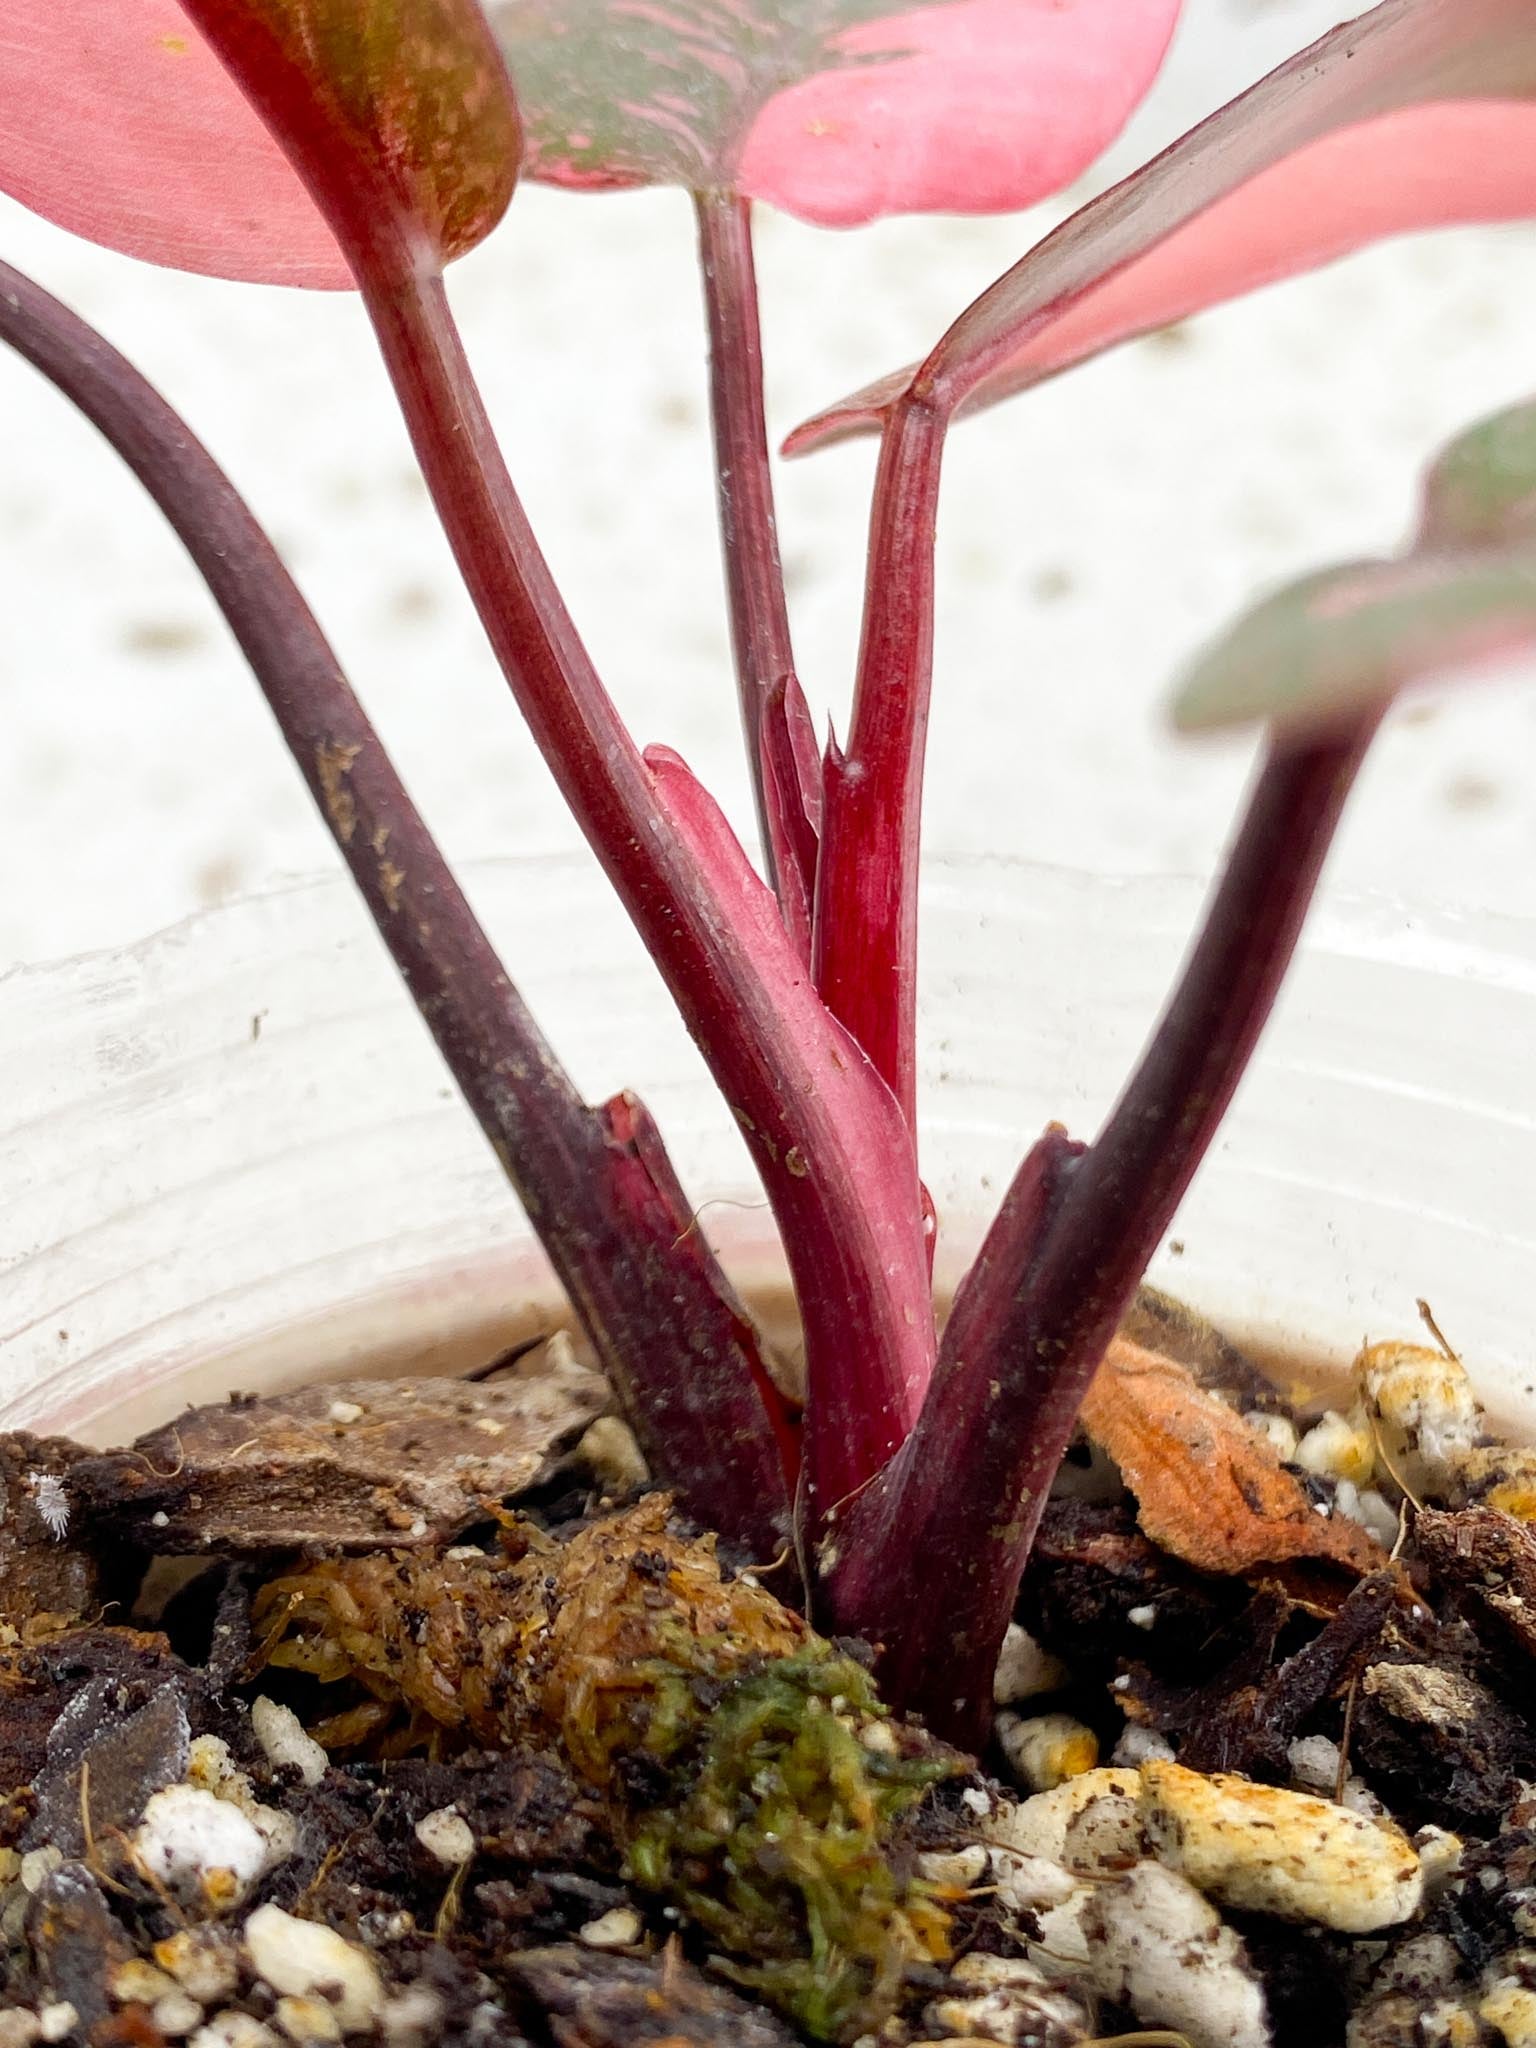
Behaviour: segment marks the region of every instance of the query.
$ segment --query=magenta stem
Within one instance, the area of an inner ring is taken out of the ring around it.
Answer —
[[[804,972],[770,983],[760,968],[765,946],[684,839],[592,666],[538,548],[497,445],[437,276],[390,289],[363,284],[364,296],[431,495],[499,662],[557,783],[646,943],[746,1137],[783,1236],[804,1330],[811,1401],[806,1457],[812,1503],[832,1501],[878,1469],[907,1432],[931,1368],[933,1348],[915,1164],[907,1137],[872,1158],[870,1134],[835,1107],[828,1069],[857,1058],[818,1005],[810,1011]],[[800,1022],[786,1025],[788,1003]]]
[[[922,1417],[901,1453],[830,1538],[837,1561],[829,1575],[832,1622],[881,1642],[883,1683],[942,1733],[968,1747],[982,1742],[991,1716],[991,1675],[1045,1500],[1089,1382],[1227,1109],[1280,989],[1346,797],[1374,731],[1375,718],[1336,741],[1270,746],[1225,871],[1162,1021],[1099,1137],[1085,1153],[1053,1131],[1032,1152],[956,1305]]]
[[[874,494],[862,640],[847,751],[829,750],[824,772],[825,810],[815,912],[815,979],[824,999],[857,1039],[895,1094],[909,1127],[915,1129],[917,919],[922,791],[933,660],[934,546],[944,428],[940,415],[910,398],[894,409],[885,428]]]
[[[770,1557],[785,1532],[795,1456],[782,1405],[767,1386],[759,1339],[698,1229],[644,1110],[629,1097],[598,1111],[585,1104],[534,1023],[392,765],[301,594],[235,488],[160,395],[91,328],[23,276],[0,265],[0,335],[87,416],[139,478],[180,537],[247,657],[292,754],[443,1057],[519,1196],[655,1467],[675,1482],[692,1512]],[[408,1179],[401,1184],[402,1214],[411,1200]]]
[[[726,190],[695,195],[710,354],[710,387],[718,508],[738,689],[752,783],[768,868],[790,935],[802,957],[808,960],[821,797],[814,735],[795,669],[779,545],[764,407],[762,348],[749,202]]]

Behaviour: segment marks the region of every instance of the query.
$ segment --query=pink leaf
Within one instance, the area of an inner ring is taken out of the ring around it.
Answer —
[[[399,270],[446,261],[477,243],[499,219],[512,193],[520,152],[520,133],[505,71],[475,0],[191,0],[0,0],[0,187],[74,231],[150,260],[241,278],[335,286],[352,281],[332,232],[356,262]]]
[[[347,287],[352,280],[330,231],[261,121],[175,0],[0,0],[0,189],[70,231],[154,263],[218,276],[305,286]]]
[[[846,31],[832,43],[839,57],[884,60],[826,68],[770,98],[745,135],[736,172],[739,189],[810,221],[833,226],[855,225],[886,214],[916,211],[1005,212],[1031,204],[1071,183],[1112,140],[1153,79],[1168,44],[1178,7],[1165,0],[1078,0],[1068,5],[1020,4],[1020,0],[960,0],[887,17]]]
[[[1469,676],[1536,651],[1536,403],[1526,402],[1479,421],[1443,450],[1426,475],[1419,531],[1411,549],[1397,558],[1352,564],[1313,574],[1266,598],[1201,655],[1187,674],[1174,709],[1175,724],[1189,731],[1260,721],[1295,732],[1326,731],[1379,707],[1408,684],[1437,677]]]
[[[899,210],[987,211],[1020,208],[1068,183],[1115,135],[1156,74],[1179,10],[1179,0],[947,0],[908,8],[898,0],[688,0],[493,0],[489,13],[512,67],[530,138],[529,175],[580,189],[666,181],[697,189],[727,187],[821,223],[848,225]]]
[[[1210,730],[1262,721],[1295,734],[1330,733],[1417,681],[1470,676],[1536,652],[1536,562],[1528,549],[1470,548],[1414,552],[1405,558],[1359,563],[1309,576],[1266,599],[1202,654],[1184,678],[1174,710],[1175,725],[1183,731]]]
[[[1147,166],[1069,219],[966,310],[920,369],[899,373],[816,416],[790,439],[794,452],[877,425],[894,400],[916,386],[943,409],[968,409],[994,401],[1121,341],[1258,286],[1319,265],[1384,236],[1417,229],[1536,215],[1536,11],[1527,0],[1387,0],[1358,21],[1340,27],[1264,79]]]

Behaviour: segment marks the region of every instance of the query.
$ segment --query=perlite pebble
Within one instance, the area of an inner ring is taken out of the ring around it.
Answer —
[[[289,1813],[261,1804],[248,1776],[236,1763],[224,1739],[205,1734],[195,1739],[189,1751],[186,1782],[212,1793],[245,1814],[267,1844],[269,1868],[287,1858],[297,1847],[297,1824]]]
[[[997,1740],[1017,1780],[1033,1793],[1047,1792],[1094,1769],[1098,1761],[1098,1741],[1094,1731],[1070,1715],[1057,1713],[1025,1718],[1005,1711],[996,1718]]]
[[[188,2048],[279,2048],[279,2036],[264,2023],[247,2014],[233,2010],[226,2010],[218,2013],[189,2039]]]
[[[1172,1763],[1151,1762],[1142,1769],[1138,1814],[1158,1859],[1223,1904],[1292,1920],[1313,1922],[1347,1933],[1365,1933],[1401,1923],[1416,1911],[1422,1898],[1422,1876],[1414,1846],[1397,1827],[1358,1815],[1324,1799],[1255,1783],[1227,1774],[1205,1776]]]
[[[981,1843],[973,1843],[956,1850],[923,1852],[916,1857],[917,1873],[925,1882],[963,1892],[980,1882],[988,1867],[988,1851]]]
[[[154,1793],[145,1806],[143,1818],[132,1838],[132,1848],[140,1864],[181,1900],[205,1902],[223,1910],[238,1903],[269,1866],[269,1843],[251,1820],[232,1803],[194,1785],[178,1784]]]
[[[951,1972],[952,1992],[928,2007],[925,2017],[932,2030],[947,2038],[1010,2044],[1010,2048],[1049,2048],[1082,2041],[1088,2033],[1089,2016],[1082,2002],[1027,1960],[972,1952],[960,1958]]]
[[[117,1965],[111,1972],[108,1982],[109,1993],[116,2002],[152,2004],[158,1999],[179,1989],[176,1982],[168,1973],[142,1958],[130,1958]]]
[[[1288,1755],[1294,1784],[1297,1788],[1330,1799],[1338,1792],[1341,1804],[1359,1814],[1376,1819],[1386,1817],[1386,1808],[1360,1777],[1346,1771],[1340,1788],[1340,1750],[1328,1737],[1316,1735],[1296,1740],[1290,1745]]]
[[[440,2039],[445,2008],[443,1998],[429,1986],[415,1982],[388,2000],[380,2015],[379,2028],[389,2048],[435,2048]]]
[[[260,1803],[248,1776],[236,1763],[224,1739],[205,1734],[195,1739],[189,1751],[186,1779],[188,1784],[208,1792],[237,1809],[250,1821],[266,1845],[267,1868],[275,1867],[294,1853],[298,1838],[297,1823],[289,1813]]]
[[[358,1932],[369,1947],[378,1948],[403,1940],[415,1931],[415,1916],[405,1909],[388,1912],[373,1910],[360,1915]]]
[[[1478,2002],[1477,2011],[1482,2020],[1497,2030],[1505,2048],[1536,2048],[1536,1994],[1513,1977],[1495,1982]]]
[[[1283,1464],[1294,1461],[1298,1443],[1298,1433],[1292,1421],[1284,1415],[1255,1410],[1244,1413],[1242,1420],[1259,1437],[1268,1443]]]
[[[1154,1729],[1135,1722],[1127,1722],[1121,1731],[1110,1760],[1111,1764],[1137,1770],[1148,1760],[1171,1760],[1175,1754],[1173,1746],[1166,1736]]]
[[[153,2003],[150,2016],[154,2024],[167,2039],[178,2039],[188,2034],[202,2022],[203,2008],[199,2002],[180,1989],[173,1988]]]
[[[1483,1432],[1483,1415],[1464,1365],[1432,1349],[1405,1344],[1385,1343],[1365,1348],[1354,1364],[1368,1410],[1373,1414],[1389,1471],[1420,1495],[1456,1493],[1456,1466],[1473,1450]]]
[[[1490,2036],[1474,2012],[1458,1998],[1428,2002],[1414,1994],[1394,1990],[1381,1997],[1371,1997],[1351,2015],[1345,2037],[1345,2048],[1407,2048],[1482,2048],[1489,2048]]]
[[[1422,1931],[1401,1938],[1391,1947],[1376,1969],[1372,1989],[1382,1991],[1409,1991],[1424,2001],[1453,1992],[1461,1980],[1462,1959],[1454,1943],[1444,1934],[1431,1931]]]
[[[271,1903],[257,1908],[245,1923],[243,1940],[253,1971],[280,1995],[319,1996],[330,2000],[343,2033],[362,2031],[374,2022],[384,2002],[384,1984],[370,1955],[320,1923],[297,1919]]]
[[[643,1924],[639,1914],[630,1907],[616,1907],[580,1928],[577,1937],[585,1946],[600,1950],[622,1949],[634,1946],[640,1940]]]
[[[986,1828],[989,1841],[1020,1855],[1045,1859],[1085,1878],[1112,1875],[1145,1853],[1138,1807],[1141,1779],[1138,1771],[1103,1766],[1013,1806],[1001,1806]]]
[[[426,1851],[446,1867],[458,1867],[468,1862],[476,1851],[476,1838],[468,1822],[455,1806],[448,1806],[430,1812],[417,1822],[414,1830],[417,1840]]]
[[[1411,2041],[1415,2048],[1487,2048],[1488,2036],[1474,2010],[1478,1994],[1465,1983],[1463,1957],[1446,1934],[1422,1931],[1397,1940],[1373,1969],[1364,1997],[1350,2017],[1345,2048],[1402,2048]],[[1489,1983],[1499,1975],[1497,1965],[1489,1973]]]
[[[156,1944],[153,1953],[157,1964],[186,1992],[204,2005],[213,2005],[233,1992],[238,1980],[238,1959],[230,1936],[216,1925],[206,1924],[179,1931]]]
[[[1536,1450],[1528,1446],[1487,1445],[1471,1449],[1456,1464],[1455,1469],[1461,1490],[1487,1508],[1495,1509],[1525,1523],[1536,1522]]]
[[[9,2011],[0,2011],[0,2048],[32,2048],[38,2039],[40,2029],[36,2014],[27,2010],[16,2009]]]
[[[1390,1551],[1398,1536],[1399,1520],[1398,1511],[1391,1506],[1382,1493],[1374,1488],[1360,1488],[1345,1479],[1336,1484],[1334,1499],[1335,1512],[1359,1524],[1385,1549]]]
[[[40,2041],[51,2044],[63,2042],[79,2026],[79,2015],[75,2006],[66,2000],[40,2006],[38,2013],[38,2037]]]
[[[277,2026],[299,2048],[311,2048],[311,2044],[333,2044],[341,2039],[342,2030],[337,2012],[323,1997],[288,1995],[277,2000],[274,2016]]]
[[[1460,1873],[1465,1847],[1460,1836],[1430,1824],[1417,1831],[1413,1839],[1418,1854],[1427,1898],[1432,1899],[1454,1882]]]
[[[262,1695],[253,1702],[251,1709],[252,1733],[273,1767],[292,1766],[307,1786],[320,1784],[328,1766],[326,1751],[305,1729],[293,1710]]]
[[[1044,1649],[1019,1624],[1010,1624],[1007,1628],[994,1675],[994,1702],[1002,1708],[1033,1697],[1059,1690],[1067,1681],[1067,1669],[1060,1659]]]
[[[1347,1416],[1331,1409],[1299,1439],[1292,1462],[1315,1476],[1350,1482],[1357,1486],[1368,1486],[1375,1474],[1376,1443],[1362,1406],[1355,1409]]]
[[[62,1866],[64,1859],[62,1850],[52,1844],[24,1853],[20,1860],[19,1873],[21,1885],[27,1894],[36,1894],[50,1874]]]
[[[589,1425],[577,1447],[577,1457],[587,1465],[598,1484],[610,1494],[624,1494],[646,1484],[650,1477],[649,1467],[632,1429],[618,1416],[600,1416]]]
[[[1063,1904],[1079,1890],[1078,1881],[1059,1864],[1044,1857],[1022,1854],[995,1846],[989,1852],[992,1878],[1002,1910],[1017,1915],[1051,1909]]]
[[[1288,1759],[1293,1781],[1298,1788],[1320,1794],[1332,1792],[1338,1778],[1341,1760],[1339,1745],[1327,1736],[1317,1734],[1294,1740],[1288,1747]]]
[[[1183,2035],[1194,2048],[1269,2048],[1271,2036],[1263,1990],[1250,1968],[1242,1942],[1191,1884],[1155,1862],[1142,1862],[1116,1880],[1087,1891],[1080,1921],[1089,1959],[1082,1976],[1100,1995],[1126,2004],[1144,2026],[1170,2028]]]

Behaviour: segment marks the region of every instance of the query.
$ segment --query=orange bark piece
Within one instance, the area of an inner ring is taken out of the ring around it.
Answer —
[[[1384,1554],[1362,1527],[1345,1517],[1320,1515],[1297,1480],[1282,1467],[1274,1451],[1219,1399],[1203,1390],[1185,1366],[1120,1339],[1113,1342],[1084,1400],[1080,1420],[1091,1438],[1115,1460],[1138,1503],[1138,1522],[1147,1536],[1177,1558],[1201,1570],[1230,1574],[1298,1558],[1324,1559],[1363,1572],[1381,1564]]]

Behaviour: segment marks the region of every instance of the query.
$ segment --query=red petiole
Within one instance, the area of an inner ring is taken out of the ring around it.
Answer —
[[[945,422],[922,402],[907,402],[893,413],[882,442],[870,535],[863,630],[847,749],[829,748],[825,769],[825,818],[816,899],[814,964],[818,989],[861,1044],[895,1093],[910,1128],[916,1129],[917,902],[922,790],[933,660],[934,542]]]
[[[642,759],[603,689],[541,556],[499,452],[438,279],[359,283],[434,502],[500,664],[561,789],[655,959],[744,1133],[782,1232],[804,1326],[809,1394],[804,1455],[813,1510],[866,1482],[898,1445],[915,1415],[931,1369],[934,1344],[921,1199],[911,1138],[879,1077],[817,997],[772,898],[757,880],[724,820],[675,756]]]
[[[309,609],[253,515],[182,421],[116,351],[39,287],[0,264],[0,334],[78,407],[132,468],[182,539],[241,646],[299,768],[438,1047],[530,1216],[647,1450],[697,1512],[767,1557],[781,1540],[796,1470],[794,1434],[769,1382],[756,1333],[699,1232],[645,1110],[629,1095],[595,1110],[584,1103],[533,1021],[399,778]]]
[[[1235,843],[1164,1016],[1098,1139],[1085,1148],[1050,1130],[1027,1157],[977,1263],[958,1294],[924,1413],[898,1456],[832,1533],[829,1608],[841,1627],[864,1630],[881,1643],[891,1688],[963,1741],[983,1739],[990,1716],[991,1674],[1042,1509],[1088,1385],[1230,1102],[1283,982],[1338,819],[1378,720],[1374,712],[1334,739],[1269,749]]]
[[[743,728],[767,866],[792,941],[803,959],[809,960],[822,800],[814,731],[795,670],[781,562],[764,416],[763,361],[749,204],[732,193],[706,192],[696,196],[700,264],[709,334],[710,388],[719,518]]]

